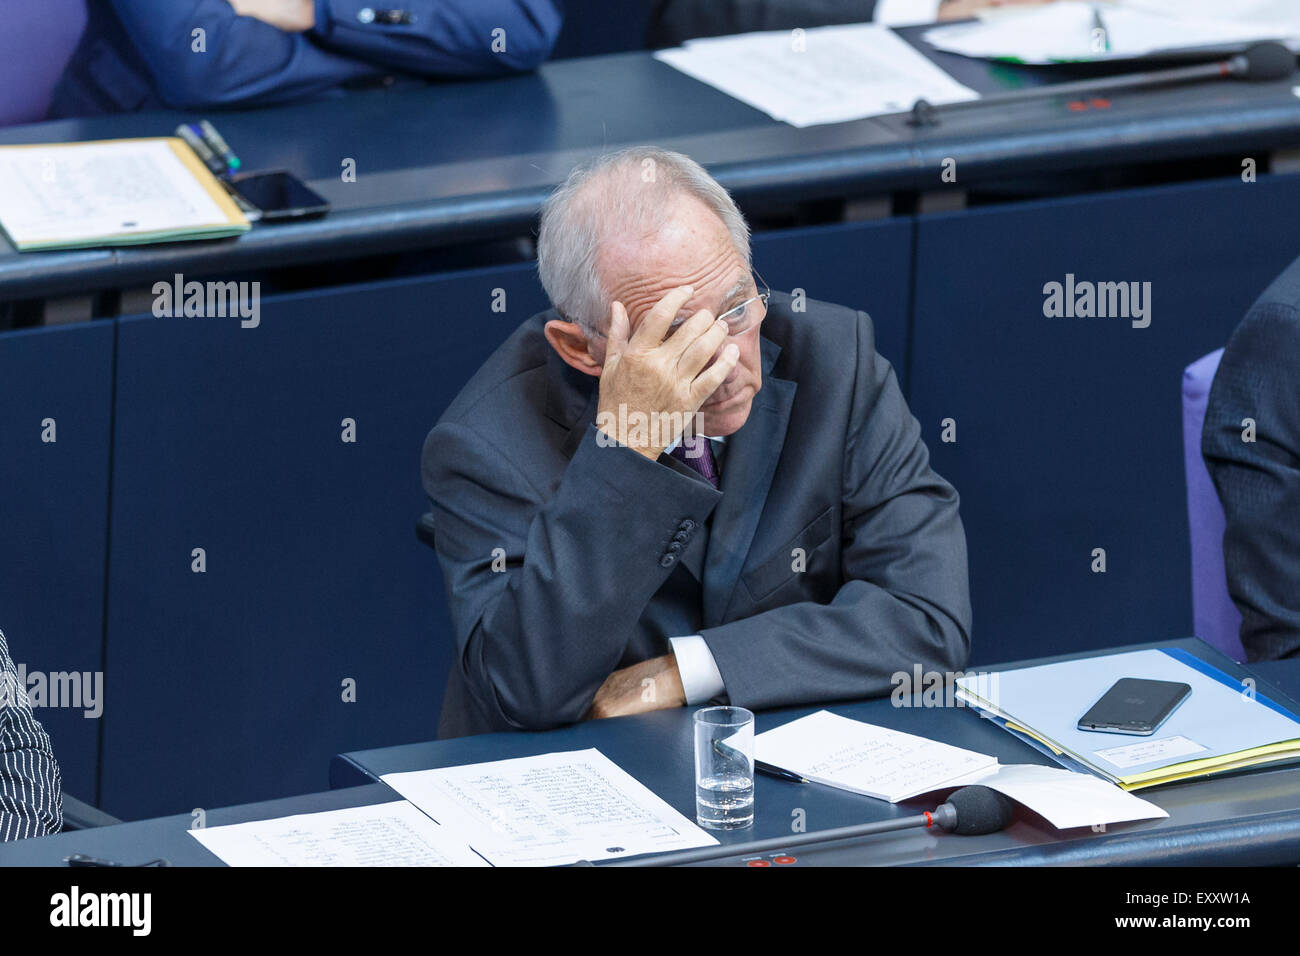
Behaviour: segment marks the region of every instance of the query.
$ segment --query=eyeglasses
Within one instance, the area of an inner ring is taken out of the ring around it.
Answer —
[[[757,310],[750,310],[753,303],[760,302],[764,311],[771,297],[771,289],[756,271],[751,268],[751,277],[754,281],[755,294],[736,306],[716,316],[728,324],[728,337],[735,337],[745,334],[755,324],[754,315]],[[683,317],[674,321],[670,327],[670,333],[687,320]],[[607,338],[606,333],[594,329],[589,332],[600,338]]]
[[[749,307],[755,302],[760,302],[764,311],[771,296],[770,289],[755,270],[750,270],[754,281],[756,294],[740,304],[717,316],[728,324],[728,334],[733,337],[746,333],[752,324],[752,317]],[[757,292],[761,284],[763,291]]]

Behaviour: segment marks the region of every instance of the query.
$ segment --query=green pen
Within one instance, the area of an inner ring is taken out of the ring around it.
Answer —
[[[206,120],[202,120],[197,124],[199,130],[209,145],[225,164],[230,174],[238,172],[242,165],[241,160],[234,154],[224,139],[212,124]]]

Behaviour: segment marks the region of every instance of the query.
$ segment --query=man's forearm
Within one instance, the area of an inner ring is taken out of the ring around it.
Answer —
[[[828,605],[803,601],[703,631],[724,682],[730,703],[752,709],[785,706],[821,701],[868,698],[889,692],[895,675],[919,664],[924,671],[952,672],[964,668],[969,652],[969,626],[960,615],[914,596],[895,596],[866,581],[847,582]]]
[[[481,703],[515,726],[532,729],[581,720],[601,684],[617,669],[645,607],[673,571],[683,543],[672,540],[683,526],[700,527],[721,496],[711,487],[625,448],[600,446],[595,428],[588,428],[554,495],[533,515],[525,531],[510,532],[466,519],[466,513],[500,507],[501,495],[437,510],[440,539],[449,542],[440,552],[462,650],[462,666]],[[472,436],[446,429],[437,457],[462,462],[471,454]],[[490,570],[494,546],[504,550],[504,567],[498,573]],[[450,552],[452,542],[473,542],[463,554]]]

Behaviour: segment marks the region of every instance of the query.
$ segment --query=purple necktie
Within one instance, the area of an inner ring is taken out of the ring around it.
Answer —
[[[715,460],[709,440],[700,434],[689,438],[684,436],[679,444],[669,454],[697,472],[715,488],[719,488],[719,478]]]

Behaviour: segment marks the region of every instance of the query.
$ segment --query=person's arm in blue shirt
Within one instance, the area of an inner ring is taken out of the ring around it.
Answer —
[[[391,24],[382,22],[374,0],[315,0],[315,25],[310,32],[329,48],[391,68],[433,76],[483,76],[535,69],[551,54],[562,24],[562,14],[558,0],[392,0],[384,6],[400,10],[410,22]]]
[[[311,96],[353,80],[401,71],[433,75],[467,76],[506,72],[528,58],[528,40],[537,36],[531,25],[539,18],[520,16],[520,8],[540,9],[554,14],[554,23],[542,17],[549,30],[544,44],[533,46],[531,56],[540,61],[549,51],[560,23],[552,0],[522,0],[516,4],[497,0],[424,0],[426,8],[473,7],[477,12],[456,17],[415,11],[416,22],[404,28],[374,24],[367,43],[339,25],[342,7],[322,19],[316,6],[316,24],[306,32],[289,32],[253,16],[241,16],[227,0],[110,0],[118,18],[150,71],[158,94],[170,105],[182,108],[268,104]],[[493,36],[479,7],[498,12],[497,25],[505,29],[508,55],[491,53]],[[473,30],[479,20],[485,26],[480,39]],[[500,16],[502,7],[515,16]]]

